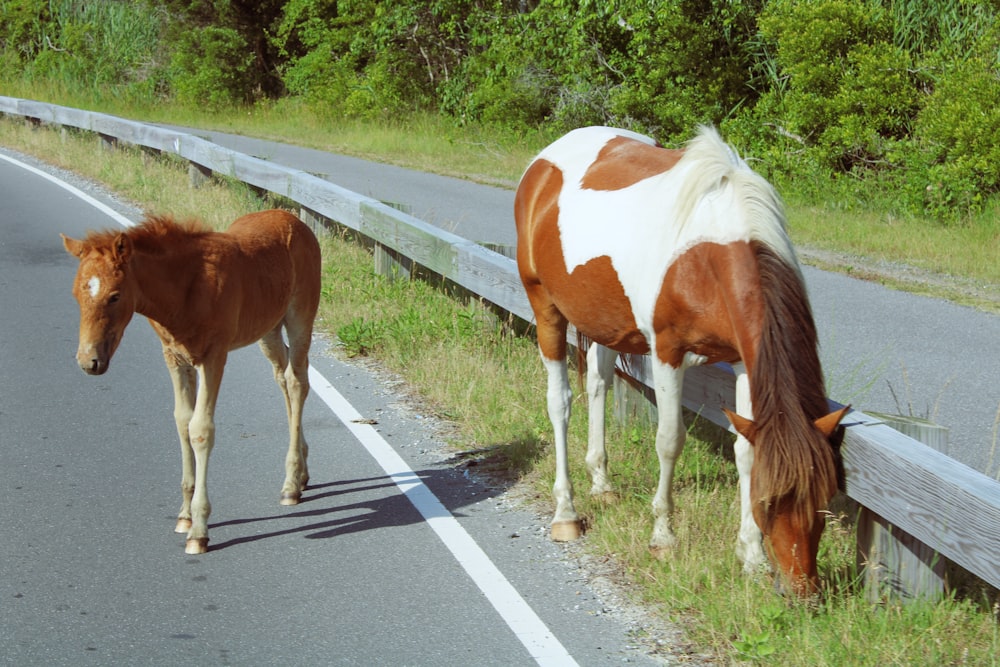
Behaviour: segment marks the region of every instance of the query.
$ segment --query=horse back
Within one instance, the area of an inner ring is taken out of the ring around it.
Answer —
[[[732,304],[743,304],[758,283],[749,250],[754,232],[744,211],[741,186],[735,187],[736,175],[747,169],[715,135],[703,133],[686,151],[664,149],[647,137],[609,128],[585,128],[569,133],[542,151],[523,176],[515,200],[519,270],[533,306],[555,310],[591,339],[621,352],[643,352],[655,349],[663,362],[678,365],[687,349],[716,360],[737,358],[746,341],[733,340]],[[693,146],[694,155],[684,160]]]
[[[225,233],[239,249],[231,266],[232,276],[240,292],[241,338],[252,342],[282,321],[293,319],[311,324],[317,311],[321,288],[321,252],[317,239],[309,227],[291,213],[277,209],[248,214],[234,221]]]

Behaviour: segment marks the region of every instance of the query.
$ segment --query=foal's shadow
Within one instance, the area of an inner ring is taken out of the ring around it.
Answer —
[[[309,486],[298,505],[284,513],[258,517],[233,519],[210,524],[210,531],[232,526],[261,524],[274,529],[210,544],[209,551],[215,551],[277,537],[300,534],[307,539],[325,539],[363,531],[405,526],[423,522],[423,516],[388,476],[339,481]],[[480,501],[495,494],[496,490],[472,489],[465,480],[451,470],[425,470],[415,472],[414,477],[419,478],[454,516],[462,516],[458,511],[462,506]],[[345,502],[322,502],[337,499]],[[352,502],[352,495],[358,499]]]

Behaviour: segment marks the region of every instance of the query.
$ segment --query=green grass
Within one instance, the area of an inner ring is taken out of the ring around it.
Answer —
[[[1000,652],[996,601],[989,590],[972,587],[937,604],[869,604],[858,590],[850,515],[832,515],[822,544],[821,575],[828,595],[816,606],[787,601],[775,594],[767,577],[745,577],[734,554],[737,516],[735,469],[726,452],[732,443],[717,430],[695,425],[676,473],[676,527],[681,543],[668,561],[653,560],[645,547],[652,526],[649,505],[657,472],[651,429],[640,425],[609,427],[609,453],[618,502],[607,504],[590,499],[583,461],[586,434],[585,403],[577,397],[570,435],[573,474],[582,513],[590,526],[584,548],[611,556],[644,598],[656,604],[664,616],[684,626],[695,650],[712,654],[723,664],[824,665],[997,665]],[[372,254],[344,234],[324,238],[324,298],[317,328],[341,336],[343,354],[366,354],[403,376],[418,399],[455,423],[454,445],[482,457],[481,468],[521,484],[537,497],[542,512],[551,512],[550,489],[553,467],[549,425],[544,406],[545,379],[533,342],[479,304],[424,280],[394,281],[372,274]],[[214,181],[192,190],[183,163],[134,150],[100,151],[95,136],[71,132],[64,142],[56,131],[30,129],[23,123],[0,119],[0,143],[93,178],[148,210],[199,217],[220,228],[240,214],[276,204],[258,199],[247,189]],[[323,443],[314,443],[315,455],[322,456]]]

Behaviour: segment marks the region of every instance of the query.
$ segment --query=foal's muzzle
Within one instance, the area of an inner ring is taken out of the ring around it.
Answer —
[[[111,347],[106,342],[98,345],[93,345],[86,348],[81,347],[77,353],[77,361],[81,369],[86,373],[90,375],[102,375],[108,370],[110,359],[109,348]]]

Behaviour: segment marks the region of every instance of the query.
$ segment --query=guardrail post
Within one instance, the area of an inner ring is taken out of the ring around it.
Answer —
[[[188,162],[188,171],[190,187],[196,189],[200,187],[209,180],[211,179],[213,173],[211,169],[198,164],[194,162]]]
[[[327,223],[326,218],[318,213],[304,206],[299,208],[299,216],[302,221],[309,226],[317,237],[330,232]]]
[[[863,570],[867,601],[876,603],[890,596],[905,601],[917,599],[936,601],[943,596],[946,583],[946,559],[922,542],[862,505],[857,524],[857,556],[859,569]],[[922,419],[868,412],[867,414],[881,420],[887,425],[943,453],[947,453],[948,429]]]
[[[658,423],[658,415],[656,401],[653,389],[632,377],[620,368],[616,367],[612,385],[613,407],[613,415],[616,421],[622,424],[633,424],[643,426],[650,426]],[[627,360],[626,367],[642,363],[643,355],[623,355]]]
[[[102,151],[106,150],[109,151],[113,151],[117,146],[118,139],[114,136],[98,132],[99,140],[99,145]]]

